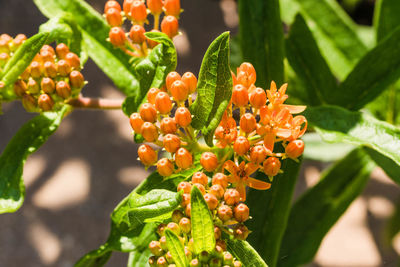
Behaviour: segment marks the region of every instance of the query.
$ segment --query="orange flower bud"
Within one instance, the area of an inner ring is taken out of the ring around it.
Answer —
[[[43,78],[41,82],[41,87],[44,92],[48,94],[52,94],[54,92],[55,88],[55,84],[53,80],[54,79],[49,78],[45,77],[47,78]]]
[[[240,129],[246,133],[250,133],[256,129],[256,125],[257,123],[255,118],[253,114],[249,113],[244,113],[246,114],[243,114],[240,120]]]
[[[131,6],[130,15],[131,19],[136,22],[140,24],[144,23],[146,21],[147,17],[147,10],[145,5],[143,1],[137,0],[139,1],[134,1]]]
[[[23,106],[27,112],[36,112],[37,102],[33,96],[26,94],[22,96],[22,104]]]
[[[56,53],[58,58],[60,59],[64,59],[66,55],[70,52],[68,46],[66,45],[67,44],[61,43],[56,46]]]
[[[190,112],[187,108],[183,107],[180,107],[176,110],[175,115],[175,120],[179,126],[186,127],[190,125],[192,119],[191,116]]]
[[[182,182],[180,182],[177,187],[177,192],[181,191],[182,189],[185,194],[190,194],[191,192],[191,187],[192,187],[190,183],[185,181]],[[190,203],[190,200],[189,201]]]
[[[164,7],[165,13],[167,16],[172,15],[170,16],[178,17],[181,12],[180,1],[181,0],[165,0],[164,3]]]
[[[187,234],[188,233],[191,231],[191,223],[190,219],[189,219],[185,217],[184,217],[179,221],[179,225],[182,231],[183,232]]]
[[[162,119],[160,125],[160,129],[163,134],[171,134],[176,133],[177,129],[177,126],[174,118],[166,117]]]
[[[250,104],[254,107],[258,109],[265,105],[267,100],[267,97],[265,92],[262,88],[258,87],[250,94]]]
[[[188,193],[184,193],[182,196],[182,200],[181,205],[182,207],[186,207],[190,202],[190,193]],[[191,186],[189,183],[190,186],[189,191],[190,192],[191,188]],[[180,191],[179,189],[178,192]]]
[[[191,204],[190,203],[186,205],[185,210],[186,216],[190,217],[191,215]]]
[[[30,72],[30,67],[28,66],[20,76],[21,78],[22,79],[26,81],[27,80],[31,77]]]
[[[109,8],[106,13],[106,19],[108,23],[111,27],[117,27],[121,26],[123,22],[122,18],[121,11],[118,10],[114,8]]]
[[[30,78],[27,84],[27,91],[32,94],[36,94],[39,93],[40,89],[38,84],[34,79]]]
[[[160,256],[164,254],[162,249],[160,245],[160,242],[156,241],[151,241],[149,245],[149,248],[152,254],[154,254],[156,256]]]
[[[116,47],[120,47],[124,46],[127,39],[125,33],[122,28],[118,27],[114,27],[110,29],[109,36],[110,41],[112,45]]]
[[[156,126],[150,122],[144,122],[141,128],[141,134],[146,141],[149,142],[153,142],[157,140],[158,138],[158,132]]]
[[[179,223],[179,222],[184,216],[183,212],[181,210],[177,209],[173,211],[171,218],[173,222],[178,223]]]
[[[223,260],[224,264],[229,265],[227,266],[232,266],[233,264],[234,258],[231,253],[227,252],[229,251],[224,251],[223,256]]]
[[[208,177],[202,172],[197,172],[193,174],[192,179],[192,183],[197,183],[201,184],[205,186],[208,184]]]
[[[189,94],[191,94],[195,92],[197,88],[197,80],[196,76],[192,73],[191,72],[187,72],[183,74],[181,79],[184,84],[185,84],[189,91]]]
[[[255,83],[256,79],[256,72],[252,64],[251,63],[243,62],[238,69],[237,78],[238,82],[248,88],[250,85]]]
[[[171,72],[167,75],[166,80],[166,86],[168,91],[170,91],[170,89],[173,83],[178,80],[181,80],[181,78],[180,74],[174,71],[172,72]]]
[[[174,170],[174,166],[172,162],[169,159],[165,158],[161,158],[157,163],[157,169],[158,173],[162,176],[166,177],[171,176]]]
[[[247,138],[243,136],[239,136],[235,141],[233,146],[235,153],[236,153],[241,156],[245,155],[249,150],[250,148],[250,144]]]
[[[45,76],[49,77],[54,78],[57,76],[57,72],[56,65],[50,61],[46,61],[44,64],[44,72]]]
[[[222,234],[222,233],[221,229],[217,226],[214,226],[214,236],[216,240],[220,239]]]
[[[180,235],[181,234],[181,230],[178,224],[174,222],[171,222],[167,224],[166,228],[169,229],[177,235]]]
[[[152,267],[156,267],[157,265],[156,266],[157,262],[157,257],[153,255],[154,256],[149,257],[148,262],[149,266]]]
[[[204,196],[204,198],[208,206],[208,207],[210,210],[214,210],[218,205],[218,203],[219,203],[217,198],[212,194],[208,193],[207,192]]]
[[[194,183],[193,186],[195,186],[199,189],[203,196],[206,192],[205,189],[205,188],[202,184],[198,183]]]
[[[136,0],[124,0],[123,5],[123,10],[125,14],[129,19],[130,17],[130,13],[132,5],[134,1],[138,1]]]
[[[166,136],[165,134],[163,141],[163,145],[167,152],[174,153],[178,150],[181,144],[180,138],[177,136],[173,134],[167,134]]]
[[[187,99],[189,92],[189,91],[185,84],[180,80],[175,80],[170,87],[170,91],[173,98],[177,101],[183,101]]]
[[[246,88],[242,85],[240,84],[238,84],[234,86],[232,94],[232,103],[239,107],[243,107],[247,105],[249,100],[248,92]]]
[[[119,11],[120,13],[121,11],[121,7],[119,3],[116,1],[110,0],[106,2],[104,9],[104,13],[107,13],[108,10],[112,8],[113,8]]]
[[[17,49],[17,47],[18,47],[26,41],[27,39],[26,35],[22,34],[18,34],[14,39],[13,42]]]
[[[189,168],[192,164],[193,162],[191,153],[186,149],[181,147],[181,148],[178,149],[175,155],[175,161],[176,165],[180,168],[185,169]]]
[[[69,84],[64,81],[58,81],[56,85],[56,94],[65,99],[69,97],[71,94],[71,89],[69,85]]]
[[[30,65],[30,69],[31,77],[35,79],[37,79],[41,77],[42,75],[42,67],[40,63],[36,61],[33,61]]]
[[[71,72],[69,77],[70,79],[71,86],[74,88],[78,88],[79,89],[83,87],[84,85],[84,78],[82,74],[79,71],[75,70]]]
[[[201,156],[200,162],[202,166],[206,171],[211,172],[215,170],[218,166],[218,161],[217,157],[214,153],[210,152],[203,152]]]
[[[281,163],[279,159],[275,157],[270,157],[266,160],[265,160],[263,164],[264,172],[267,176],[271,176],[272,177],[277,175],[281,167]]]
[[[21,97],[26,94],[27,88],[27,87],[26,83],[22,80],[17,80],[14,84],[14,91],[17,96]]]
[[[159,43],[156,41],[146,38],[148,46],[150,47],[148,48],[152,48],[151,49],[158,45]],[[159,30],[154,29],[149,32],[159,32]]]
[[[252,147],[250,151],[250,159],[253,163],[258,164],[262,163],[265,159],[267,155],[267,151],[265,147],[261,145],[257,145],[257,146]]]
[[[153,122],[156,120],[157,116],[157,112],[154,106],[150,103],[144,103],[140,106],[139,111],[140,115],[143,120],[149,122]]]
[[[225,192],[224,197],[225,203],[232,206],[237,204],[238,202],[239,204],[240,197],[240,193],[235,189],[227,189]]]
[[[6,66],[4,65],[6,64],[10,57],[7,53],[1,53],[0,56],[0,67]]]
[[[54,63],[54,53],[51,52],[51,50],[42,50],[40,53],[42,60],[42,62],[46,62],[49,61]],[[49,46],[53,51],[54,51],[53,48],[52,48]]]
[[[234,231],[234,237],[239,240],[246,240],[249,234],[249,231],[247,227],[246,226],[242,224],[239,224],[235,226]]]
[[[162,9],[163,5],[162,0],[147,0],[147,5],[151,13],[155,15],[158,15],[162,13]]]
[[[234,209],[234,215],[235,219],[239,222],[243,222],[247,220],[248,220],[249,216],[249,209],[247,205],[243,203],[239,203]]]
[[[157,160],[157,155],[153,148],[146,144],[142,144],[138,149],[138,153],[140,160],[145,166],[149,166],[154,164]]]
[[[55,51],[54,51],[53,47],[52,47],[49,45],[43,45],[41,49],[40,48],[40,53],[42,56],[43,58],[43,52],[47,51],[49,53],[53,56],[55,55]],[[48,61],[46,60],[45,60],[43,61]]]
[[[223,222],[228,221],[232,218],[233,214],[232,208],[227,205],[220,205],[217,212],[218,216]]]
[[[5,53],[9,53],[10,51],[8,43],[6,40],[0,39],[0,52]]]
[[[133,43],[137,44],[141,44],[146,40],[146,36],[144,35],[145,31],[145,29],[140,25],[133,25],[130,30],[129,36]]]
[[[215,185],[212,185],[210,189],[210,193],[214,195],[217,199],[221,199],[224,195],[225,190],[224,189],[221,185],[217,184],[213,184]]]
[[[168,265],[168,263],[164,256],[162,256],[157,259],[157,263],[156,266],[159,267],[167,267]]]
[[[139,113],[132,113],[130,117],[130,123],[132,128],[135,132],[140,134],[141,132],[141,128],[144,122],[141,118]]]
[[[212,179],[212,185],[216,185],[216,184],[220,185],[225,189],[228,185],[228,179],[226,175],[222,173],[218,173],[214,174],[214,175]]]
[[[54,102],[50,96],[46,94],[41,94],[38,99],[38,104],[40,108],[44,111],[49,111],[53,109],[54,103]]]
[[[169,114],[172,108],[172,102],[168,94],[164,92],[159,92],[156,97],[155,100],[155,104],[157,111],[161,114]]]
[[[288,157],[294,159],[295,159],[302,155],[304,151],[304,146],[305,148],[304,142],[301,140],[296,140],[289,142],[289,143],[286,147],[285,152],[287,156]]]
[[[167,35],[171,39],[178,34],[178,30],[179,26],[178,20],[173,16],[165,16],[162,21],[161,24],[161,31]]]
[[[71,67],[69,63],[68,62],[64,60],[61,60],[57,62],[57,70],[60,75],[65,77],[68,76],[71,71]]]
[[[78,70],[80,70],[80,60],[78,56],[74,53],[70,52],[65,56],[65,59],[73,69]]]
[[[190,262],[190,267],[197,267],[202,266],[199,260],[200,259],[194,258],[196,259],[192,259]]]
[[[155,99],[157,95],[160,91],[160,89],[156,88],[152,87],[154,88],[150,88],[147,94],[147,101],[152,104],[155,105]]]

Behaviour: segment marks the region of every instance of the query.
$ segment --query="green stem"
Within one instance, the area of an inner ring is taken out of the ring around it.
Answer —
[[[395,85],[392,85],[389,92],[388,110],[387,115],[387,122],[393,124],[395,120],[396,99],[396,89]]]

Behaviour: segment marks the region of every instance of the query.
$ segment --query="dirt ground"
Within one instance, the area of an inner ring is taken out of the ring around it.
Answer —
[[[25,203],[17,213],[0,215],[0,267],[72,266],[81,256],[105,242],[108,234],[110,221],[109,216],[116,204],[136,186],[147,174],[137,160],[137,146],[133,143],[129,123],[121,111],[74,111],[63,122],[55,134],[32,156],[28,160],[24,169],[24,178],[27,186]],[[385,243],[383,239],[384,227],[388,217],[393,213],[395,201],[400,201],[400,190],[377,168],[364,192],[351,206],[325,239],[314,261],[310,266],[395,266],[400,254],[400,234],[396,240],[393,247]],[[180,21],[183,34],[175,42],[178,49],[178,72],[191,71],[197,74],[201,63],[201,59],[209,43],[222,32],[228,30],[236,34],[238,21],[234,0],[213,1],[207,0],[183,0],[184,11]],[[0,26],[2,31],[13,35],[24,33],[29,36],[37,32],[39,25],[47,20],[30,0],[16,0],[10,1],[0,0]],[[84,88],[83,95],[95,97],[123,98],[111,82],[97,67],[93,62],[89,61],[82,73],[90,83]],[[0,152],[4,149],[7,143],[23,123],[34,116],[25,112],[19,103],[4,105],[4,115],[0,116]],[[297,187],[297,196],[318,180],[321,169],[319,164],[309,162],[303,166],[303,174]],[[126,266],[127,255],[115,252],[106,266]],[[105,1],[87,1],[98,10],[102,9]]]

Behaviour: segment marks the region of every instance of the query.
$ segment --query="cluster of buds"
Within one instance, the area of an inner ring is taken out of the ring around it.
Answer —
[[[177,35],[179,26],[178,22],[179,16],[182,11],[180,5],[180,0],[146,0],[146,4],[144,0],[124,0],[122,8],[118,2],[113,0],[109,0],[105,5],[104,12],[104,16],[111,27],[109,34],[109,41],[116,47],[133,57],[142,57],[147,55],[147,50],[155,47],[158,43],[145,37],[144,33],[146,33],[145,24],[149,24],[148,17],[149,12],[153,18],[153,32],[159,32],[161,15],[162,16],[161,27],[161,31],[171,38]],[[124,22],[127,18],[131,23],[129,32],[126,33],[123,27]]]
[[[28,67],[20,76],[14,85],[14,91],[17,97],[21,99],[24,107],[28,112],[38,112],[56,110],[60,106],[67,102],[71,99],[77,97],[85,83],[84,78],[80,71],[81,69],[80,59],[76,54],[70,51],[67,45],[60,43],[55,49],[48,45],[44,45]]]
[[[14,38],[13,38],[7,34],[1,34],[0,37],[0,73],[8,61],[12,56],[19,46],[21,46],[23,42],[27,39],[25,35],[23,34],[19,34]]]

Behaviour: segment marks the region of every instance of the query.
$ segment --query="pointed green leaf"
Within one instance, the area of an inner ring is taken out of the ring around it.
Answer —
[[[22,126],[6,147],[0,157],[0,214],[14,212],[20,208],[24,200],[25,192],[25,188],[22,176],[23,171],[23,167],[27,157],[38,149],[58,127],[69,108],[65,107],[60,112],[47,112],[37,116]]]
[[[375,150],[368,147],[364,147],[364,149],[375,163],[384,170],[384,171],[393,181],[399,185],[400,185],[400,166],[395,162],[391,159],[378,152]]]
[[[286,230],[281,247],[278,266],[297,266],[305,264],[311,261],[316,253],[321,242],[326,234],[329,230],[346,210],[353,200],[361,193],[367,182],[370,174],[375,166],[361,148],[353,151],[344,158],[329,169],[323,176],[318,184],[309,190],[296,202],[291,210]]]
[[[193,186],[191,193],[191,231],[194,242],[194,251],[197,255],[203,251],[212,252],[215,248],[216,243],[214,235],[214,226],[211,213],[205,201],[203,196],[200,191],[196,186]]]
[[[232,93],[232,79],[229,64],[229,32],[225,32],[215,39],[208,48],[204,56],[200,70],[197,88],[197,96],[196,100],[191,107],[192,115],[193,115],[192,126],[197,129],[202,129],[203,134],[208,145],[213,147],[212,138],[214,131],[218,125],[230,101]]]
[[[179,238],[175,233],[168,229],[166,229],[165,232],[166,241],[168,250],[169,250],[176,266],[177,267],[184,267],[188,266],[188,261],[185,254],[184,247]]]
[[[283,63],[284,55],[284,40],[283,29],[280,15],[279,0],[272,0],[268,1],[262,0],[240,0],[238,5],[240,20],[239,33],[240,37],[243,60],[253,64],[257,72],[257,78],[256,85],[265,88],[270,85],[271,79],[281,85],[284,81],[284,67]]]
[[[138,251],[130,252],[129,255],[127,267],[140,267],[147,266],[149,259],[150,256],[152,256],[151,250],[147,249],[143,251]]]
[[[251,213],[252,219],[248,221],[247,226],[253,232],[248,236],[248,241],[262,257],[269,266],[276,266],[278,258],[280,244],[285,230],[290,209],[292,197],[298,174],[301,164],[289,159],[282,161],[282,167],[283,173],[274,177],[271,188],[265,191],[252,189],[249,190],[247,201]],[[257,178],[263,180],[267,180],[264,173],[258,173]]]
[[[397,0],[377,0],[375,5],[374,14],[374,25],[376,32],[376,36],[377,42],[379,42],[389,35],[400,25],[400,2]]]
[[[249,243],[245,241],[232,239],[228,239],[227,242],[228,251],[230,251],[237,259],[241,261],[244,267],[268,267],[268,266],[257,252]]]
[[[2,92],[5,99],[12,99],[15,95],[12,85],[16,82],[20,74],[28,67],[35,56],[40,50],[42,46],[46,43],[49,33],[40,33],[33,36],[27,40],[20,46],[12,57],[7,63],[4,68],[0,76],[1,80],[4,84],[7,89]]]
[[[286,53],[290,64],[293,68],[306,87],[307,91],[308,99],[307,103],[314,105],[319,105],[323,103],[330,103],[332,95],[337,94],[337,84],[336,79],[331,72],[325,60],[322,56],[314,39],[306,23],[301,15],[297,15],[295,21],[292,25],[288,38],[286,41]]]

